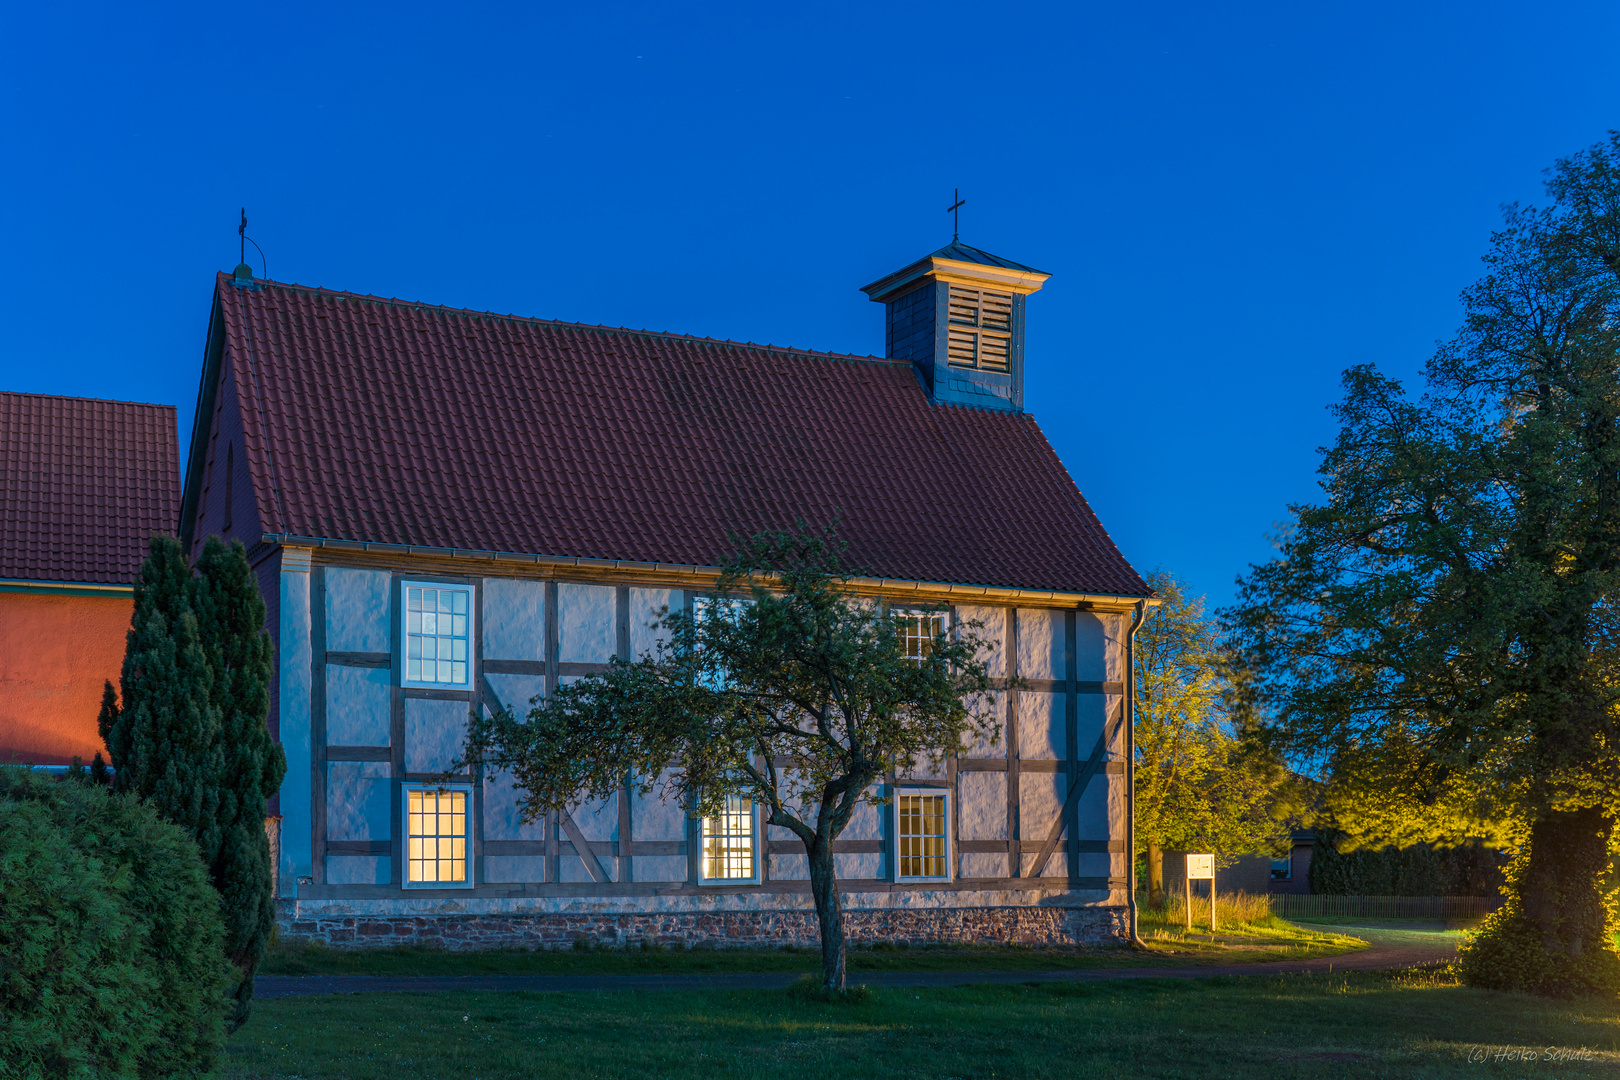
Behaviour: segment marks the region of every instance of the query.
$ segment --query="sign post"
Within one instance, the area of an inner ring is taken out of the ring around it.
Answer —
[[[1190,932],[1192,928],[1191,909],[1191,882],[1196,879],[1209,881],[1211,906],[1210,917],[1210,930],[1213,934],[1217,929],[1215,878],[1215,856],[1211,854],[1197,854],[1187,853],[1185,857],[1185,902],[1186,931]]]

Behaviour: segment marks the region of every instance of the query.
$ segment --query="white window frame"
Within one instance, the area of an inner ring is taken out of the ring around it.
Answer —
[[[475,804],[472,784],[439,784],[411,782],[402,784],[401,797],[401,811],[402,857],[398,879],[403,889],[471,889],[475,887],[475,870],[476,864],[473,838],[476,831],[474,827]],[[411,848],[410,805],[410,794],[422,792],[446,792],[463,794],[465,800],[464,825],[465,880],[458,882],[434,881],[410,881]]]
[[[952,627],[951,610],[947,609],[933,609],[890,605],[889,610],[890,619],[931,618],[939,621],[944,632],[948,635]],[[913,657],[908,654],[906,658],[920,662],[923,657]]]
[[[954,880],[955,860],[952,799],[954,793],[947,787],[918,786],[902,787],[892,788],[890,812],[892,845],[891,873],[893,880],[898,883],[923,882],[950,882]],[[945,854],[944,858],[945,874],[937,876],[919,875],[902,875],[901,870],[901,854],[900,807],[901,799],[906,796],[942,796],[944,800],[943,813]]]
[[[399,609],[400,686],[410,688],[439,689],[471,691],[476,677],[475,664],[477,633],[477,594],[473,585],[467,583],[420,580],[401,580],[400,584]],[[408,600],[410,588],[429,588],[464,592],[467,596],[467,641],[466,680],[458,683],[413,679],[409,678],[409,611]]]
[[[753,875],[747,878],[732,877],[712,878],[706,875],[707,856],[706,847],[706,824],[710,818],[699,816],[696,823],[698,847],[698,885],[709,887],[759,885],[762,881],[763,860],[765,856],[761,837],[759,802],[748,796],[750,805],[751,841]]]

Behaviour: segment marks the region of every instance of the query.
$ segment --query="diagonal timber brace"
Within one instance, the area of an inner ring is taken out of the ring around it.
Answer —
[[[1104,727],[1088,760],[1073,779],[1065,800],[1032,866],[1028,877],[1039,878],[1064,832],[1065,825],[1093,776],[1103,770],[1109,740],[1108,723]],[[1123,701],[1116,709],[1114,720],[1115,734],[1123,714]]]

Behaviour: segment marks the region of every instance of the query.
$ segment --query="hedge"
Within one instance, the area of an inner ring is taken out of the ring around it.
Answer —
[[[212,1068],[221,1047],[230,971],[224,960],[219,902],[192,841],[141,803],[86,782],[56,780],[16,768],[0,767],[0,1058],[6,1075],[26,1078],[161,1077],[202,1075]]]

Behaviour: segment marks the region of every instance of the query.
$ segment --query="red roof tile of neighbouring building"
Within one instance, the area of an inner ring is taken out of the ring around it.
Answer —
[[[174,533],[181,499],[175,407],[0,391],[0,579],[132,585],[153,532]]]
[[[839,518],[851,561],[876,577],[1147,597],[1151,591],[1120,554],[1030,415],[932,404],[906,362],[504,316],[262,281],[241,289],[222,273],[217,282],[215,335],[225,367],[211,360],[202,396],[208,403],[228,368],[260,529],[270,534],[556,556],[715,566],[733,546],[728,536]],[[199,484],[199,442],[187,483]]]

